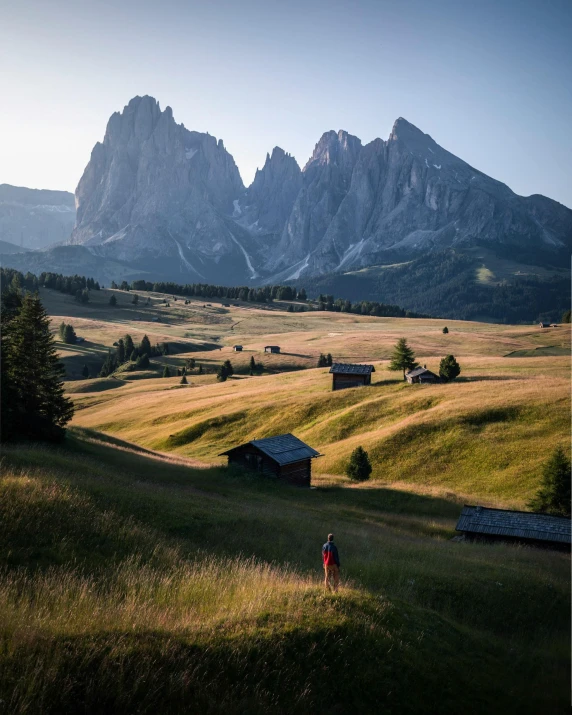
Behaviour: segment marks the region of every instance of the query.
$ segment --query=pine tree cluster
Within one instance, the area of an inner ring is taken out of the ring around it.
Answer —
[[[320,354],[317,365],[319,367],[331,367],[333,363],[333,359],[331,354],[330,353],[326,354],[328,355]]]
[[[226,360],[217,370],[217,380],[222,382],[226,381],[228,377],[231,377],[234,373],[234,371],[230,360]]]
[[[166,355],[169,353],[168,343],[159,343],[152,347],[148,335],[144,335],[138,347],[135,346],[130,335],[128,334],[114,343],[115,351],[109,350],[108,354],[99,372],[99,377],[106,377],[115,372],[118,368],[126,363],[131,363],[130,370],[141,370],[150,368],[150,358],[155,356]]]

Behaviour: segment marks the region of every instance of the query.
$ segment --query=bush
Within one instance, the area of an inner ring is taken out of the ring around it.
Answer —
[[[449,332],[448,328],[449,327],[445,326],[442,331],[443,334],[448,334]]]
[[[360,445],[352,453],[346,471],[347,476],[354,481],[365,481],[369,479],[372,469],[368,454]]]

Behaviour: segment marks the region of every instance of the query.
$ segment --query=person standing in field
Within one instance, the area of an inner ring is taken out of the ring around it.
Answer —
[[[338,550],[334,542],[334,538],[333,534],[328,534],[328,541],[323,545],[322,552],[325,575],[325,579],[324,584],[326,589],[336,591],[338,590],[340,578],[339,572],[340,566],[340,562]]]

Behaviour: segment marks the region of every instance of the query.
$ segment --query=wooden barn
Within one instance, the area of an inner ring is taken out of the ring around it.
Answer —
[[[233,349],[235,352],[239,352],[243,351],[243,346],[241,345],[235,345],[234,344]]]
[[[412,384],[435,383],[440,382],[440,377],[434,373],[423,366],[407,372],[405,376],[408,383]]]
[[[530,512],[516,511],[465,505],[462,511],[456,527],[457,531],[462,532],[466,538],[477,540],[498,541],[511,541],[566,550],[570,550],[571,542],[571,522],[570,518]]]
[[[336,391],[341,389],[350,388],[371,384],[371,373],[376,371],[373,365],[348,364],[338,363],[334,363],[331,367],[329,372],[332,374],[332,390]]]
[[[228,456],[228,465],[235,465],[259,472],[265,475],[276,477],[296,486],[304,486],[309,487],[311,483],[311,460],[321,455],[315,450],[291,434],[285,434],[258,440],[254,440],[223,452],[220,456]]]
[[[264,346],[264,351],[267,353],[276,353],[276,354],[280,353],[280,347],[275,345]]]

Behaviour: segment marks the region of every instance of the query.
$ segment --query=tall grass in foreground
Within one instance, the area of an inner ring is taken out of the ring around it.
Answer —
[[[374,489],[325,489],[302,491],[221,470],[192,469],[177,461],[162,460],[109,445],[71,439],[66,449],[50,450],[36,446],[7,449],[0,483],[0,709],[12,713],[319,713],[323,712],[456,713],[462,701],[467,712],[565,712],[569,669],[567,555],[532,550],[450,543],[451,515],[458,508],[442,500]],[[327,595],[320,584],[319,537],[332,523],[343,544],[344,587],[339,595]]]

